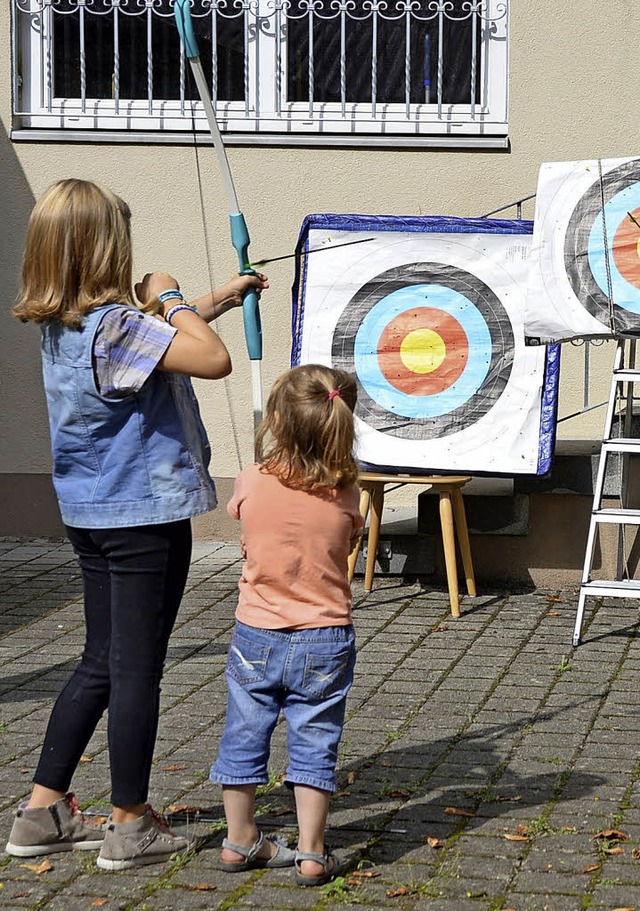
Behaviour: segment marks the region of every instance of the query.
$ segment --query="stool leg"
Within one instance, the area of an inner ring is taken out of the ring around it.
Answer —
[[[473,566],[463,496],[459,488],[452,491],[452,502],[455,525],[455,529],[459,544],[466,579],[467,591],[470,596],[476,596],[477,593]]]
[[[365,486],[361,487],[359,506],[360,512],[365,522],[368,514],[371,500],[371,491]],[[358,557],[362,543],[362,537],[360,537],[348,559],[348,579],[350,583],[352,582]]]
[[[447,579],[450,598],[451,615],[456,618],[460,616],[459,598],[455,546],[455,541],[452,506],[451,499],[449,491],[441,490],[439,494],[439,507],[442,537]]]
[[[375,562],[379,540],[379,536],[384,500],[384,483],[377,483],[372,485],[371,514],[368,537],[368,549],[366,562],[364,587],[366,591],[371,591],[372,587],[375,568]]]

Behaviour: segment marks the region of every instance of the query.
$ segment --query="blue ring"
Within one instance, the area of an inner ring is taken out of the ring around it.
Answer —
[[[640,289],[628,282],[618,269],[612,252],[614,236],[622,221],[629,217],[627,213],[640,206],[640,188],[636,183],[620,191],[605,204],[605,217],[609,254],[605,257],[605,246],[602,213],[595,219],[589,236],[588,249],[589,263],[594,280],[608,299],[609,293],[606,262],[608,257],[611,277],[611,295],[613,300],[625,309],[640,315]]]
[[[361,383],[371,397],[388,411],[412,418],[432,418],[448,413],[464,404],[483,383],[489,371],[492,349],[492,340],[485,320],[474,304],[456,290],[437,284],[414,284],[394,291],[382,298],[364,317],[356,335],[354,353],[354,365]],[[469,357],[464,370],[455,382],[445,390],[429,395],[411,395],[396,388],[386,379],[379,366],[377,347],[381,334],[391,320],[407,310],[418,307],[429,307],[441,310],[458,320],[467,334]]]

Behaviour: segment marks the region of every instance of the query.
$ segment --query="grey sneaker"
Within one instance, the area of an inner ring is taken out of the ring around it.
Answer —
[[[144,815],[133,822],[121,823],[108,822],[105,838],[96,863],[101,869],[113,871],[162,862],[170,858],[173,853],[185,851],[191,843],[185,838],[173,834],[162,817],[153,810],[148,804]]]
[[[69,793],[48,807],[29,809],[26,804],[18,808],[6,848],[6,853],[19,857],[29,857],[71,850],[96,850],[101,847],[105,836],[106,821],[105,817],[87,817],[80,812],[77,801],[73,793]]]

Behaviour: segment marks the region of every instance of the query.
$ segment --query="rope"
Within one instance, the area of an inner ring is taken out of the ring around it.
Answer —
[[[609,327],[612,335],[616,336],[615,312],[613,298],[612,280],[607,227],[606,223],[605,204],[604,187],[602,167],[602,161],[599,157],[598,164],[599,182],[603,236],[603,241],[607,282],[607,290],[609,313]]]

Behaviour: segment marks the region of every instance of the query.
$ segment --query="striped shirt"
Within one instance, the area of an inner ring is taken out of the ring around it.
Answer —
[[[177,330],[154,317],[131,308],[119,307],[107,312],[101,321],[94,341],[93,358],[98,392],[108,398],[120,398],[140,390],[166,352]]]

